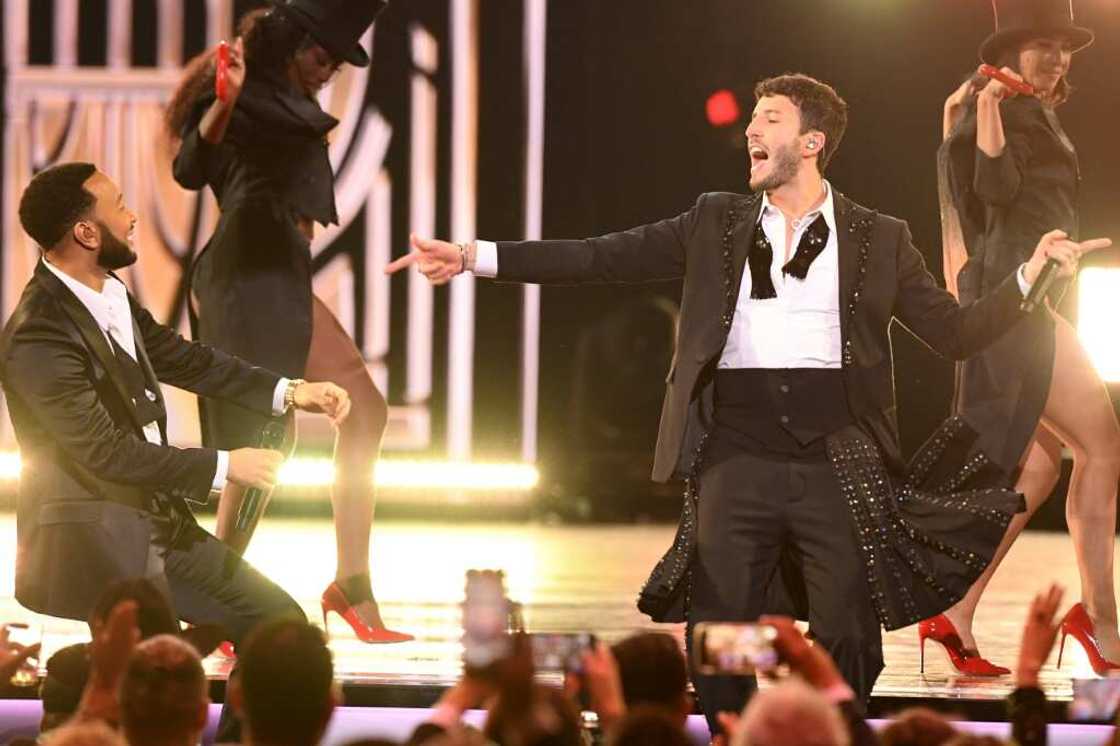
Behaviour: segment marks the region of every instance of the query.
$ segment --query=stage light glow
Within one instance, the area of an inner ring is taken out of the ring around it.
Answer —
[[[0,481],[8,481],[18,479],[21,469],[21,461],[18,451],[9,451],[7,452],[0,452]]]
[[[333,483],[335,474],[333,460],[325,458],[291,458],[283,464],[278,475],[278,482],[280,486],[325,486]]]
[[[524,463],[496,462],[489,463],[427,460],[383,459],[378,464],[375,482],[377,487],[395,489],[426,489],[524,491],[533,489],[539,483],[539,473],[536,467]],[[325,458],[291,458],[283,465],[279,473],[279,487],[325,487],[334,482],[333,460]],[[0,482],[18,479],[21,468],[19,453],[15,451],[0,452]]]
[[[1088,354],[1099,374],[1105,381],[1120,382],[1120,347],[1117,343],[1116,321],[1120,316],[1120,267],[1091,267],[1080,271],[1078,293],[1078,334]]]
[[[706,103],[706,114],[710,125],[714,127],[724,127],[735,123],[740,118],[740,108],[735,94],[728,90],[722,89],[716,91],[709,96]]]
[[[536,486],[539,480],[538,470],[531,465],[515,463],[446,462],[431,461],[383,460],[378,464],[375,482],[379,487],[514,490],[528,490]]]

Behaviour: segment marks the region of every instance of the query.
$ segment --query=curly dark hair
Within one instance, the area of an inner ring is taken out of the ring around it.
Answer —
[[[935,711],[927,708],[913,707],[896,714],[880,733],[880,742],[885,746],[941,746],[959,734],[947,718]]]
[[[174,635],[163,634],[154,636],[138,644],[129,657],[119,688],[120,717],[124,732],[131,743],[151,743],[170,742],[199,728],[199,711],[206,701],[207,681],[198,652],[187,643]]]
[[[271,4],[246,13],[238,23],[238,34],[244,41],[247,73],[251,75],[260,74],[282,77],[296,54],[314,43],[311,35],[275,5]],[[173,140],[179,140],[197,102],[214,90],[216,70],[216,49],[209,49],[190,60],[185,67],[183,77],[167,105],[164,118],[165,125]]]
[[[756,84],[755,93],[756,100],[766,96],[786,96],[797,106],[800,112],[802,134],[814,130],[821,132],[825,135],[825,142],[817,161],[818,169],[822,174],[839,146],[847,125],[847,104],[831,86],[804,74],[785,74],[763,80]]]
[[[680,709],[687,692],[688,678],[687,663],[675,639],[667,634],[659,632],[642,632],[630,636],[614,644],[611,649],[618,663],[623,696],[627,706],[652,705],[675,711]]]
[[[293,619],[276,619],[255,628],[239,652],[241,667],[240,672],[246,718],[254,736],[268,743],[312,743],[332,700],[333,662],[322,631],[307,622]]]
[[[70,162],[56,165],[41,171],[32,178],[21,197],[18,211],[21,224],[26,233],[45,251],[54,248],[68,231],[81,219],[96,202],[95,196],[85,188],[84,183],[98,170],[92,163]]]
[[[130,600],[137,602],[137,624],[143,640],[159,634],[177,634],[180,629],[176,616],[168,600],[150,578],[133,578],[120,581],[111,585],[100,595],[91,612],[89,620],[92,628],[94,622],[102,623],[108,620],[114,608],[123,601]]]

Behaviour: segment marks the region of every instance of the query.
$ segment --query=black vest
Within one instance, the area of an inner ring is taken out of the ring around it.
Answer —
[[[719,369],[715,376],[715,421],[718,432],[749,452],[783,458],[821,459],[826,456],[824,437],[852,423],[841,369]]]
[[[154,382],[149,384],[143,370],[135,359],[125,351],[113,337],[109,335],[114,353],[118,360],[123,373],[129,394],[133,401],[140,421],[144,426],[163,419],[166,414],[163,405],[153,391],[149,394],[150,390],[149,386],[156,386]]]

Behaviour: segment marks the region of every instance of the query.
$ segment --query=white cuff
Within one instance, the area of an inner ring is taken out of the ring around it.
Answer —
[[[1017,271],[1016,276],[1019,288],[1024,298],[1029,294],[1033,283],[1029,283],[1026,279],[1025,274],[1026,263],[1022,263]]]
[[[272,415],[278,417],[283,415],[287,412],[284,403],[284,397],[286,389],[290,381],[289,378],[281,377],[275,387],[272,402]]]
[[[475,240],[476,252],[473,274],[480,277],[493,278],[497,276],[498,272],[498,265],[497,248],[496,243],[490,241],[480,240]]]
[[[229,455],[228,451],[218,449],[217,454],[216,468],[214,477],[211,488],[214,492],[223,490],[227,480],[229,464]]]

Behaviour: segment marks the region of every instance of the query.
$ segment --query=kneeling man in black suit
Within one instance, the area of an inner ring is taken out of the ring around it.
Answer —
[[[161,382],[204,396],[233,400],[248,408],[279,417],[292,407],[326,414],[336,425],[349,414],[349,394],[334,384],[290,380],[199,343],[190,342],[154,320],[112,273],[138,259],[130,244],[136,217],[125,204],[120,189],[91,163],[66,163],[44,170],[33,178],[20,200],[19,220],[44,253],[0,339],[0,376],[24,462],[18,498],[15,594],[24,607],[49,615],[86,620],[101,592],[118,580],[146,576],[166,591],[178,615],[187,622],[221,624],[236,645],[262,618],[304,615],[291,597],[196,523],[187,501],[202,503],[228,479],[249,487],[272,489],[283,456],[275,450],[248,448],[225,452],[207,448],[179,448],[168,445]]]

